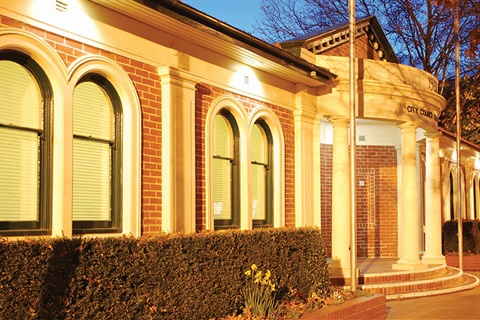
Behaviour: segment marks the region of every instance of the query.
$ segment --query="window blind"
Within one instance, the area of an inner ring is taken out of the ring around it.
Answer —
[[[102,143],[79,139],[75,139],[73,145],[73,169],[74,173],[73,188],[73,221],[95,221],[110,220],[111,195],[110,190],[110,147],[108,143]]]
[[[3,60],[0,64],[0,122],[2,126],[0,130],[0,221],[37,221],[39,214],[38,210],[39,202],[39,135],[42,131],[43,126],[42,115],[42,103],[41,92],[35,79],[26,68],[15,62]]]
[[[217,115],[214,120],[213,151],[214,157],[212,166],[213,170],[213,191],[214,213],[214,219],[232,219],[232,171],[233,141],[232,132],[228,122],[222,115]]]
[[[256,124],[252,127],[251,142],[252,172],[251,182],[252,184],[252,219],[262,220],[266,219],[266,178],[267,146],[266,137],[264,132],[260,125]]]
[[[113,106],[106,92],[97,84],[91,81],[79,83],[75,89],[73,103],[74,136],[73,149],[73,221],[109,221],[111,217],[111,192],[112,170],[111,147],[114,137],[114,123]]]
[[[214,211],[214,219],[232,219],[231,189],[232,170],[230,161],[225,159],[221,159],[215,158],[213,161],[213,189]]]
[[[40,130],[42,127],[42,100],[40,90],[36,81],[32,75],[22,66],[17,63],[10,61],[0,61],[0,123],[7,125],[15,126]]]
[[[0,221],[36,221],[38,218],[38,173],[39,169],[38,162],[38,134],[34,132],[28,132],[6,128],[0,128]]]
[[[73,100],[74,106],[74,120],[73,127],[74,135],[106,140],[114,140],[114,135],[113,106],[107,94],[100,86],[93,82],[89,81],[81,83],[76,87]]]

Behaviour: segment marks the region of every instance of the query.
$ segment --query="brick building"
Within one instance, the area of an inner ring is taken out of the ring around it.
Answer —
[[[232,228],[320,226],[333,262],[344,276],[349,274],[349,209],[348,102],[348,24],[340,25],[273,46],[178,1],[104,0],[78,1],[6,1],[0,3],[0,149],[0,234],[5,237],[79,235],[108,236],[126,234],[141,236],[163,232],[194,232]],[[437,120],[446,102],[437,92],[437,79],[420,70],[400,65],[375,16],[357,20],[357,171],[357,252],[360,257],[399,257],[397,268],[417,268],[426,262],[444,262],[441,250],[441,222],[459,217],[454,205],[463,197],[465,218],[478,219],[480,210],[480,147],[466,142],[462,150],[462,190],[458,191],[454,183],[457,172],[454,136],[438,129]]]

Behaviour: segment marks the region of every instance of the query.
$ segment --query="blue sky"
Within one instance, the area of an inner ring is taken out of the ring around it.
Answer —
[[[229,24],[241,30],[254,34],[253,29],[254,20],[261,14],[260,6],[261,0],[183,0],[183,2],[203,12]]]

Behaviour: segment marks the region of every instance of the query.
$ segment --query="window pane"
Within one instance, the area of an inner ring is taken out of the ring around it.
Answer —
[[[230,126],[225,118],[221,115],[216,115],[214,121],[213,151],[213,156],[219,156],[228,158],[232,158],[233,154],[232,149],[232,134]]]
[[[262,128],[256,123],[253,127],[251,137],[252,147],[251,152],[252,162],[265,163],[267,158],[266,154],[267,150],[267,146],[265,134]]]
[[[39,138],[37,132],[8,128],[9,126],[42,130],[42,102],[41,93],[36,80],[28,70],[19,64],[12,61],[2,60],[0,64],[0,123],[7,126],[0,129],[0,220],[16,222],[27,221],[39,221]]]
[[[266,184],[265,169],[264,165],[260,165],[252,165],[252,215],[253,219],[263,220],[266,219],[266,210],[265,206],[266,198]]]
[[[99,139],[110,140],[114,140],[114,122],[113,107],[109,98],[105,91],[100,86],[93,82],[89,81],[78,84],[75,90],[73,104],[74,102],[74,135],[80,135]]]
[[[38,143],[38,134],[34,132],[29,132],[20,130],[5,128],[0,128],[0,221],[38,221],[38,178],[39,174]]]
[[[213,190],[214,212],[214,219],[232,219],[231,192],[232,166],[230,160],[214,158],[213,161]]]
[[[73,148],[73,221],[89,221],[110,220],[111,193],[110,188],[111,163],[110,144],[80,139],[74,139]]]
[[[8,125],[37,129],[42,129],[42,103],[40,91],[37,82],[29,72],[22,66],[12,61],[2,60],[0,64],[0,123]]]

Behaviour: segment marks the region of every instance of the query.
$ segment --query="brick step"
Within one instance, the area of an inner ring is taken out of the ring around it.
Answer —
[[[460,269],[442,266],[442,268],[435,270],[434,274],[427,272],[418,278],[418,272],[412,272],[411,280],[397,280],[398,278],[387,283],[383,277],[379,283],[371,283],[359,285],[359,289],[377,294],[384,294],[389,299],[396,299],[410,297],[424,296],[464,290],[477,286],[479,281],[476,277],[463,273]],[[389,274],[384,277],[391,277]]]
[[[412,298],[429,296],[445,294],[466,290],[472,289],[480,284],[480,282],[478,278],[472,275],[465,273],[464,272],[462,276],[457,283],[453,283],[449,285],[432,290],[424,291],[411,292],[400,294],[396,294],[386,295],[386,300],[394,300]]]
[[[359,278],[359,284],[374,284],[385,283],[400,282],[422,280],[433,279],[445,275],[449,272],[445,265],[441,265],[435,266],[425,270],[421,270],[413,272],[409,271],[393,272],[377,273],[365,274]]]

